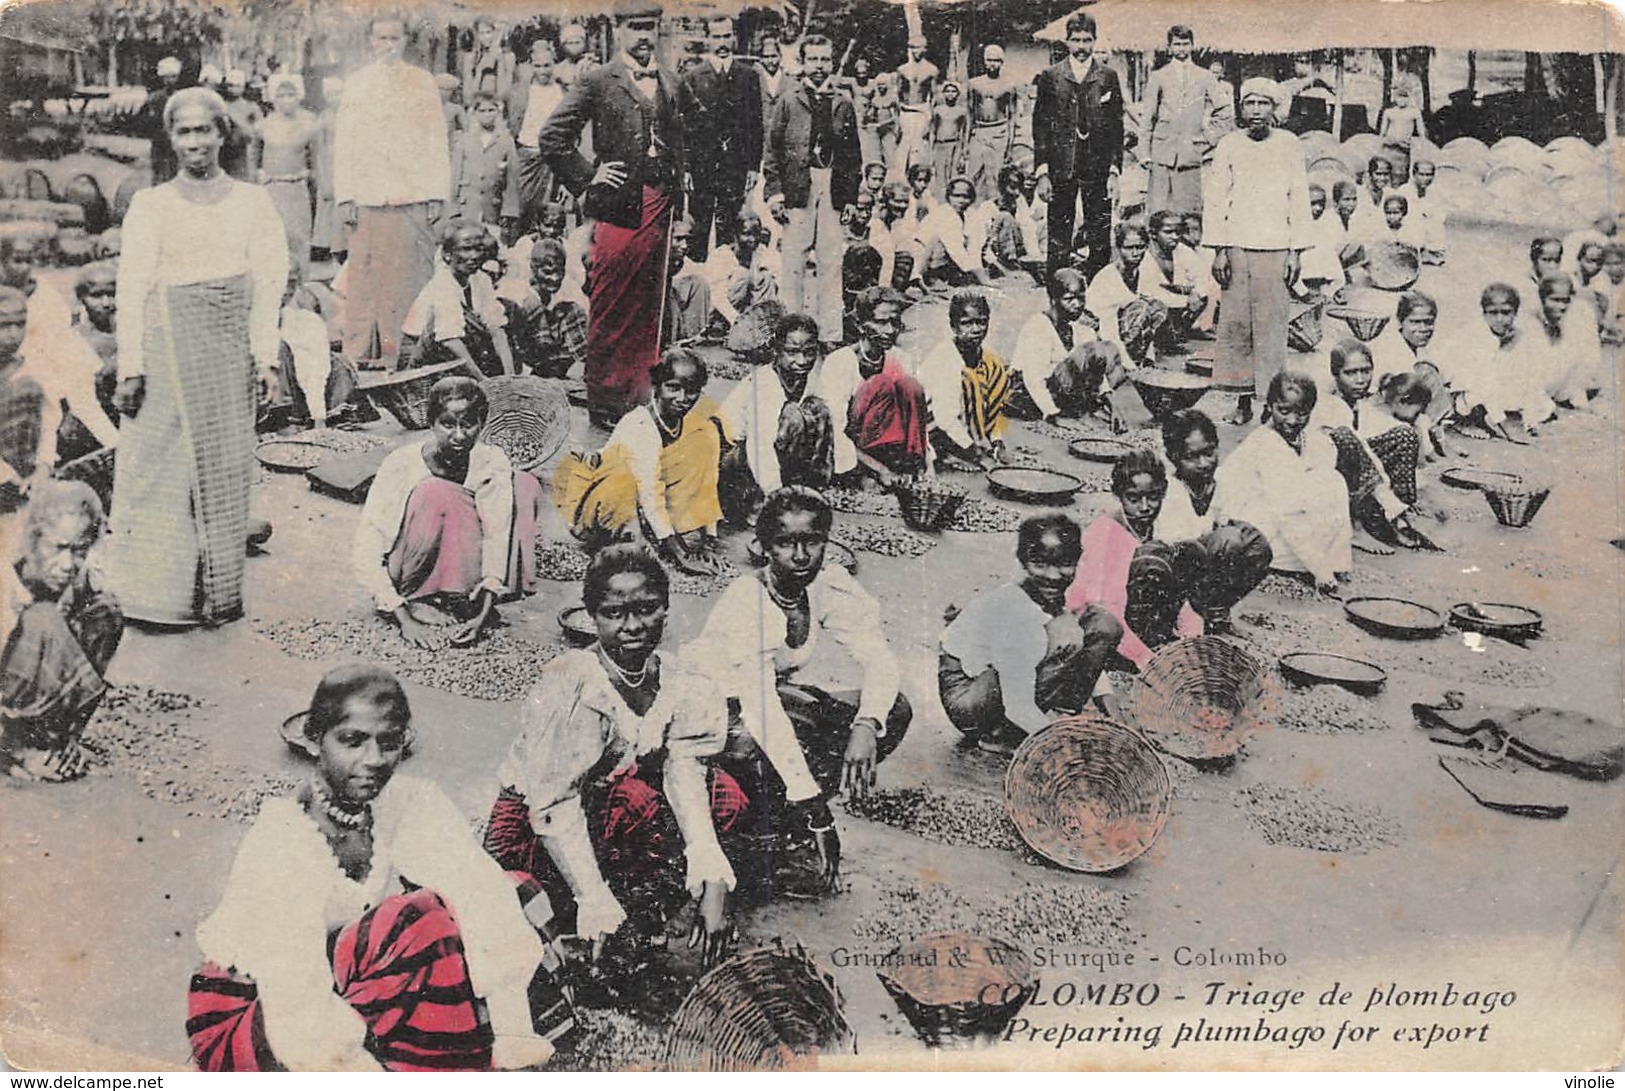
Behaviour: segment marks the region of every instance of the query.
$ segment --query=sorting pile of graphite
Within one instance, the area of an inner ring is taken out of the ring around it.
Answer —
[[[1239,790],[1236,794],[1237,803],[1249,823],[1269,844],[1333,853],[1361,853],[1398,843],[1402,830],[1397,821],[1379,809],[1340,799],[1323,789],[1310,787],[1296,788],[1279,785],[1257,785]]]
[[[976,497],[967,497],[949,522],[946,529],[967,532],[994,533],[1013,532],[1032,511],[1019,509],[1009,505]]]
[[[404,680],[470,698],[511,702],[522,698],[535,683],[540,668],[562,650],[561,644],[520,638],[502,627],[485,633],[473,647],[420,648],[407,643],[390,623],[381,619],[352,617],[342,619],[254,620],[254,628],[292,657],[308,660],[349,662],[359,660],[383,665]],[[444,629],[448,641],[451,628]]]
[[[1328,597],[1323,595],[1312,585],[1305,580],[1271,571],[1258,585],[1255,591],[1292,601],[1313,602],[1324,602],[1331,601]]]
[[[889,557],[918,557],[933,548],[936,541],[893,524],[872,524],[841,521],[833,527],[831,538],[853,550],[861,550]]]
[[[739,569],[728,558],[719,556],[719,571],[708,576],[684,572],[668,566],[671,593],[707,597],[720,593],[740,575]]]
[[[539,541],[536,548],[536,555],[538,575],[545,580],[564,582],[579,582],[585,577],[588,561],[586,553],[574,545],[556,541]]]
[[[1332,684],[1322,684],[1304,688],[1286,687],[1277,695],[1276,714],[1271,721],[1274,726],[1299,733],[1319,735],[1355,734],[1389,730],[1393,725],[1378,712],[1373,703]]]
[[[853,816],[884,824],[941,844],[1021,852],[1025,847],[1009,818],[1002,799],[964,789],[897,788],[876,790],[864,799],[847,799],[843,807]]]
[[[205,738],[189,726],[195,712],[209,708],[205,702],[186,694],[159,691],[140,686],[117,686],[110,689],[85,729],[81,745],[92,765],[135,781],[149,798],[183,807],[187,815],[249,823],[257,814],[262,800],[268,796],[289,794],[297,786],[298,778],[282,774],[264,774],[209,758]],[[268,732],[277,726],[268,722]]]
[[[879,891],[872,909],[852,926],[855,937],[876,942],[904,942],[936,931],[960,930],[1007,939],[1024,947],[1036,943],[1062,943],[1081,948],[1120,948],[1133,945],[1141,938],[1129,925],[1130,896],[1123,891],[1099,887],[1082,878],[1054,883],[1020,882],[991,902],[971,902],[942,884],[886,887]]]
[[[626,1013],[614,1010],[578,1007],[574,1013],[579,1026],[576,1038],[558,1053],[547,1067],[554,1071],[599,1071],[604,1072],[649,1071],[662,1067],[665,1051],[665,1040],[662,1030]]]
[[[842,513],[862,515],[876,515],[900,518],[901,514],[898,502],[895,496],[889,493],[871,491],[863,489],[831,488],[823,491],[824,496],[834,510]]]

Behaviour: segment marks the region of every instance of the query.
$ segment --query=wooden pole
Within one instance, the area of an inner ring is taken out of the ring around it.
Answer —
[[[1433,51],[1431,47],[1423,47],[1419,52],[1418,62],[1422,101],[1421,105],[1424,118],[1431,117],[1433,110],[1431,88],[1431,62]]]
[[[1340,49],[1335,52],[1335,75],[1334,102],[1331,120],[1331,131],[1334,138],[1340,142],[1342,137],[1345,83],[1345,51]]]
[[[1592,55],[1594,82],[1594,93],[1596,108],[1606,124],[1609,112],[1608,107],[1607,84],[1603,56],[1599,53]]]
[[[1477,64],[1476,59],[1476,51],[1470,49],[1467,53],[1467,81],[1466,90],[1476,93]]]
[[[1625,86],[1625,73],[1616,57],[1611,59],[1608,67],[1612,81],[1611,93],[1608,108],[1605,114],[1605,132],[1611,145],[1618,140],[1618,123],[1622,99],[1625,95],[1621,88]]]

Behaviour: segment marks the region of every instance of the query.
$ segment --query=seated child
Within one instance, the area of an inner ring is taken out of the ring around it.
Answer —
[[[1081,418],[1103,406],[1103,395],[1128,380],[1117,346],[1098,337],[1093,318],[1085,307],[1086,290],[1084,276],[1074,268],[1060,267],[1049,281],[1049,306],[1022,325],[1011,360],[1013,392],[1008,413],[1019,419],[1043,418],[1052,421],[1062,416]]]
[[[1372,243],[1397,242],[1419,252],[1423,244],[1423,236],[1419,227],[1409,220],[1410,202],[1402,193],[1390,192],[1384,196],[1382,204],[1383,222],[1382,227],[1375,229],[1366,241]]]
[[[975,200],[975,188],[969,179],[961,176],[953,179],[947,185],[943,201],[932,208],[917,229],[918,248],[921,254],[921,280],[928,286],[964,287],[987,282],[990,275],[982,257],[986,240],[981,217],[971,211]]]
[[[919,366],[917,376],[926,393],[931,421],[931,447],[939,458],[944,454],[985,468],[1003,459],[1003,436],[1008,423],[1005,411],[1013,394],[1010,372],[1000,357],[985,345],[992,310],[985,294],[973,289],[960,289],[951,297],[948,310],[951,338],[938,344]]]
[[[1576,295],[1573,280],[1567,273],[1558,272],[1544,275],[1536,288],[1541,305],[1540,320],[1530,332],[1528,348],[1533,372],[1551,399],[1564,408],[1584,410],[1601,389],[1601,340],[1592,317],[1585,307],[1578,311],[1571,309]]]
[[[1009,755],[1026,736],[1042,729],[1055,717],[1085,711],[1108,659],[1124,635],[1120,621],[1101,605],[1088,605],[1078,615],[1065,610],[1065,596],[1082,554],[1080,526],[1064,513],[1051,513],[1025,518],[1018,531],[1016,554],[1023,576],[979,595],[949,623],[938,641],[938,691],[949,721],[982,749]]]
[[[279,377],[284,388],[284,410],[275,417],[302,425],[323,428],[347,409],[356,389],[357,376],[352,364],[331,350],[327,325],[320,315],[301,305],[300,274],[296,268],[290,268],[290,274],[279,319]]]
[[[101,502],[89,486],[81,482],[47,481],[35,490],[19,540],[5,543],[16,550],[0,571],[0,751],[0,770],[26,780],[63,781],[81,777],[87,769],[78,739],[106,691],[105,671],[121,640],[125,621],[114,598],[104,590],[88,555],[102,534],[105,521]]]
[[[1124,365],[1131,368],[1147,363],[1154,357],[1156,341],[1169,316],[1169,306],[1151,297],[1149,284],[1142,283],[1142,270],[1148,247],[1148,231],[1140,223],[1126,220],[1118,222],[1114,231],[1114,261],[1099,271],[1088,285],[1086,299],[1087,310],[1100,320],[1100,339],[1116,346]]]
[[[1218,466],[1214,502],[1223,513],[1256,527],[1270,545],[1273,569],[1308,575],[1322,592],[1334,592],[1342,575],[1352,570],[1352,526],[1349,515],[1349,490],[1338,468],[1338,450],[1327,433],[1307,427],[1319,397],[1316,382],[1299,372],[1283,371],[1270,380],[1262,420]]]
[[[669,279],[664,327],[665,343],[681,343],[697,340],[705,335],[711,324],[712,308],[712,294],[703,268],[689,257],[694,225],[691,219],[684,217],[674,222],[670,234],[668,250]]]
[[[929,460],[928,410],[924,388],[904,367],[892,350],[901,327],[902,296],[890,288],[876,287],[860,292],[852,308],[857,326],[857,343],[831,352],[820,369],[818,391],[834,417],[834,471],[837,476],[861,470],[889,488],[900,477],[915,477],[927,472]]]
[[[516,361],[535,375],[546,378],[563,378],[586,359],[588,319],[584,301],[570,296],[566,289],[567,259],[564,248],[557,240],[545,237],[537,240],[529,250],[528,266],[529,276],[513,310],[509,326],[511,343]]]
[[[747,211],[740,216],[734,241],[730,245],[714,247],[706,263],[706,275],[711,287],[711,301],[715,313],[729,329],[742,314],[760,302],[779,299],[777,258],[766,245],[768,237],[759,217],[753,212]]]
[[[1540,236],[1531,241],[1530,254],[1531,269],[1529,278],[1532,285],[1537,286],[1544,277],[1563,271],[1564,247],[1563,242],[1555,236]]]
[[[478,441],[489,414],[489,403],[478,381],[455,375],[438,381],[430,391],[427,410],[432,425],[428,439],[412,439],[385,458],[372,484],[355,535],[352,561],[357,579],[370,594],[379,613],[394,617],[407,641],[422,647],[435,646],[434,628],[455,625],[450,638],[457,645],[472,644],[494,617],[497,597],[531,592],[536,584],[535,540],[542,499],[540,483],[530,473],[514,470],[502,450]]]
[[[1201,274],[1198,286],[1204,298],[1213,301],[1213,305],[1206,308],[1198,318],[1191,332],[1192,337],[1199,340],[1213,340],[1221,289],[1212,275],[1210,261],[1202,260],[1197,263]],[[1206,254],[1202,244],[1203,220],[1201,213],[1189,212],[1183,215],[1180,222],[1180,238],[1182,244],[1198,255]]]
[[[1168,319],[1159,334],[1156,343],[1162,349],[1176,348],[1184,342],[1190,331],[1214,299],[1203,294],[1201,272],[1204,263],[1198,253],[1179,240],[1179,214],[1162,210],[1150,215],[1148,245],[1139,266],[1137,286],[1142,295],[1167,307]]]
[[[570,454],[559,467],[553,481],[554,502],[577,537],[589,540],[637,528],[668,562],[683,571],[710,574],[717,570],[717,527],[722,517],[718,497],[719,433],[714,421],[718,406],[702,396],[709,375],[704,360],[690,349],[668,348],[652,372],[653,397],[649,405],[636,407],[622,417],[597,455]]]
[[[453,360],[462,363],[464,372],[474,379],[517,372],[506,328],[507,316],[489,275],[481,269],[486,260],[488,234],[480,225],[454,219],[442,235],[442,262],[414,301],[403,323],[401,355],[404,367],[417,367]]]
[[[1390,376],[1403,374],[1412,376],[1428,390],[1430,398],[1427,410],[1417,419],[1416,430],[1429,441],[1428,456],[1447,454],[1439,428],[1452,411],[1452,400],[1448,383],[1440,363],[1442,356],[1433,340],[1438,320],[1438,305],[1432,297],[1413,289],[1402,294],[1397,303],[1395,319],[1368,346],[1374,365],[1374,382],[1379,386]]]
[[[1023,173],[1020,167],[1007,163],[997,173],[997,193],[976,211],[983,224],[985,240],[984,260],[991,274],[1004,275],[1025,271],[1041,284],[1044,256],[1029,250],[1019,219],[1021,215]]]
[[[1522,299],[1514,286],[1498,282],[1488,285],[1481,294],[1482,324],[1460,342],[1454,367],[1463,377],[1456,398],[1457,415],[1465,420],[1480,424],[1503,439],[1520,444],[1528,442],[1524,437],[1537,434],[1538,427],[1556,416],[1556,407],[1534,370],[1535,361],[1527,354],[1531,335],[1517,322]]]
[[[1418,159],[1411,166],[1411,180],[1397,191],[1406,197],[1409,205],[1408,216],[1415,226],[1421,263],[1429,265],[1444,264],[1446,251],[1444,211],[1437,198],[1430,195],[1437,173],[1436,165],[1432,160]]]
[[[1343,285],[1344,279],[1341,255],[1346,230],[1336,214],[1327,215],[1328,203],[1326,190],[1321,184],[1311,182],[1308,189],[1310,208],[1312,219],[1309,230],[1311,245],[1303,252],[1298,282],[1302,290],[1294,294],[1306,299],[1318,295],[1329,295]]]

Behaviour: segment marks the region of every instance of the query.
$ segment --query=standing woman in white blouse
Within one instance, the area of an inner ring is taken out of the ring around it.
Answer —
[[[438,1071],[523,1068],[543,1064],[555,1051],[538,1027],[557,1037],[572,1026],[568,1006],[536,971],[546,953],[507,876],[474,840],[468,821],[434,782],[394,774],[412,746],[411,709],[397,679],[379,667],[359,665],[336,668],[321,679],[296,740],[316,760],[311,778],[291,796],[268,798],[237,853],[220,904],[196,933],[206,963],[190,982],[187,1027],[195,1064],[203,1071]]]
[[[182,169],[172,181],[137,193],[125,218],[118,285],[118,407],[124,418],[114,488],[119,500],[111,544],[111,581],[130,619],[164,625],[218,624],[241,617],[257,386],[271,384],[278,355],[278,316],[290,260],[283,223],[265,189],[227,176],[218,162],[228,121],[226,104],[214,91],[192,87],[172,95],[164,110],[165,127]]]

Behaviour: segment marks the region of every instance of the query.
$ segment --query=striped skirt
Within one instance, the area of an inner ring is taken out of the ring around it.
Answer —
[[[368,1027],[367,1048],[390,1071],[461,1071],[490,1069],[493,1034],[476,1002],[465,961],[462,940],[452,913],[438,895],[424,890],[390,897],[339,932],[331,955],[335,991],[362,1015]],[[207,962],[191,980],[186,1027],[196,1066],[203,1071],[285,1071],[270,1049],[257,987],[252,980]]]

